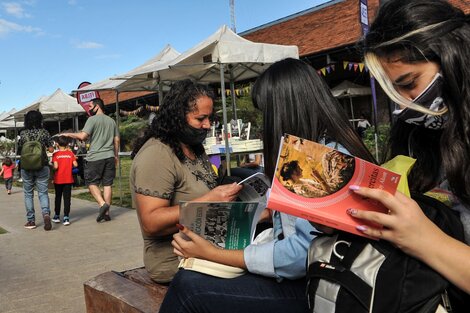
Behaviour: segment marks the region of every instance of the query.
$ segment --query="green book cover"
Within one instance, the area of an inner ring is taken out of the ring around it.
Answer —
[[[258,208],[258,203],[254,202],[220,202],[216,203],[202,202],[180,202],[180,224],[190,228],[191,230],[219,247],[226,249],[243,249],[252,242],[257,222],[258,222],[262,209]]]

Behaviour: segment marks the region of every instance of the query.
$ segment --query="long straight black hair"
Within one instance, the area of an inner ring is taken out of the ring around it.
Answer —
[[[333,96],[327,84],[311,66],[300,60],[289,58],[274,63],[257,79],[252,89],[252,99],[255,106],[262,111],[264,128],[263,133],[263,138],[265,162],[265,171],[268,176],[273,177],[278,154],[281,136],[286,133],[317,142],[324,136],[343,145],[351,154],[371,162],[376,162],[353,128],[338,102]]]
[[[432,61],[439,65],[444,79],[443,97],[448,109],[448,119],[443,130],[438,132],[431,130],[408,126],[398,123],[394,125],[391,133],[389,154],[390,158],[398,153],[398,147],[418,158],[418,162],[411,172],[415,179],[410,179],[410,186],[418,190],[437,184],[440,177],[442,168],[452,191],[466,206],[470,207],[470,73],[468,65],[470,58],[470,18],[460,10],[443,0],[389,0],[382,3],[368,34],[361,43],[367,65],[375,76],[379,76],[379,81],[386,92],[392,98],[396,93],[387,77],[380,77],[383,70],[378,62],[367,62],[374,59],[399,60],[405,63],[412,63]],[[425,177],[424,185],[419,186],[420,180]],[[429,137],[434,137],[438,141],[430,142]],[[434,148],[429,149],[433,144]]]

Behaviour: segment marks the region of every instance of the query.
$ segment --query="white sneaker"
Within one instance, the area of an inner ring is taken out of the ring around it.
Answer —
[[[70,222],[68,217],[64,217],[63,221],[63,225],[66,226],[70,225]]]

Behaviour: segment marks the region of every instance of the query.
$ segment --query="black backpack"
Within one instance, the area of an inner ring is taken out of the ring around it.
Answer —
[[[369,312],[403,313],[412,312],[435,312],[442,299],[451,298],[450,302],[453,307],[452,312],[459,312],[464,308],[469,309],[468,296],[453,286],[442,276],[422,262],[406,254],[388,242],[383,240],[377,241],[343,232],[338,232],[332,236],[322,235],[313,240],[309,249],[307,275],[308,282],[307,293],[311,312],[322,313],[333,313],[352,312],[356,313]],[[419,204],[425,214],[440,228],[449,235],[459,240],[464,241],[463,228],[458,214],[436,199],[423,195],[412,195],[413,199]]]

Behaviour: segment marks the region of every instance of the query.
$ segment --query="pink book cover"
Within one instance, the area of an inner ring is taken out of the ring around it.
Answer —
[[[379,203],[363,198],[349,190],[350,184],[372,188],[380,188],[394,194],[400,179],[400,175],[359,158],[348,155],[326,146],[291,135],[286,134],[282,139],[275,173],[267,204],[268,208],[306,219],[313,222],[359,235],[366,236],[357,230],[355,226],[367,224],[363,221],[356,220],[346,213],[347,208],[384,212],[389,211]]]

